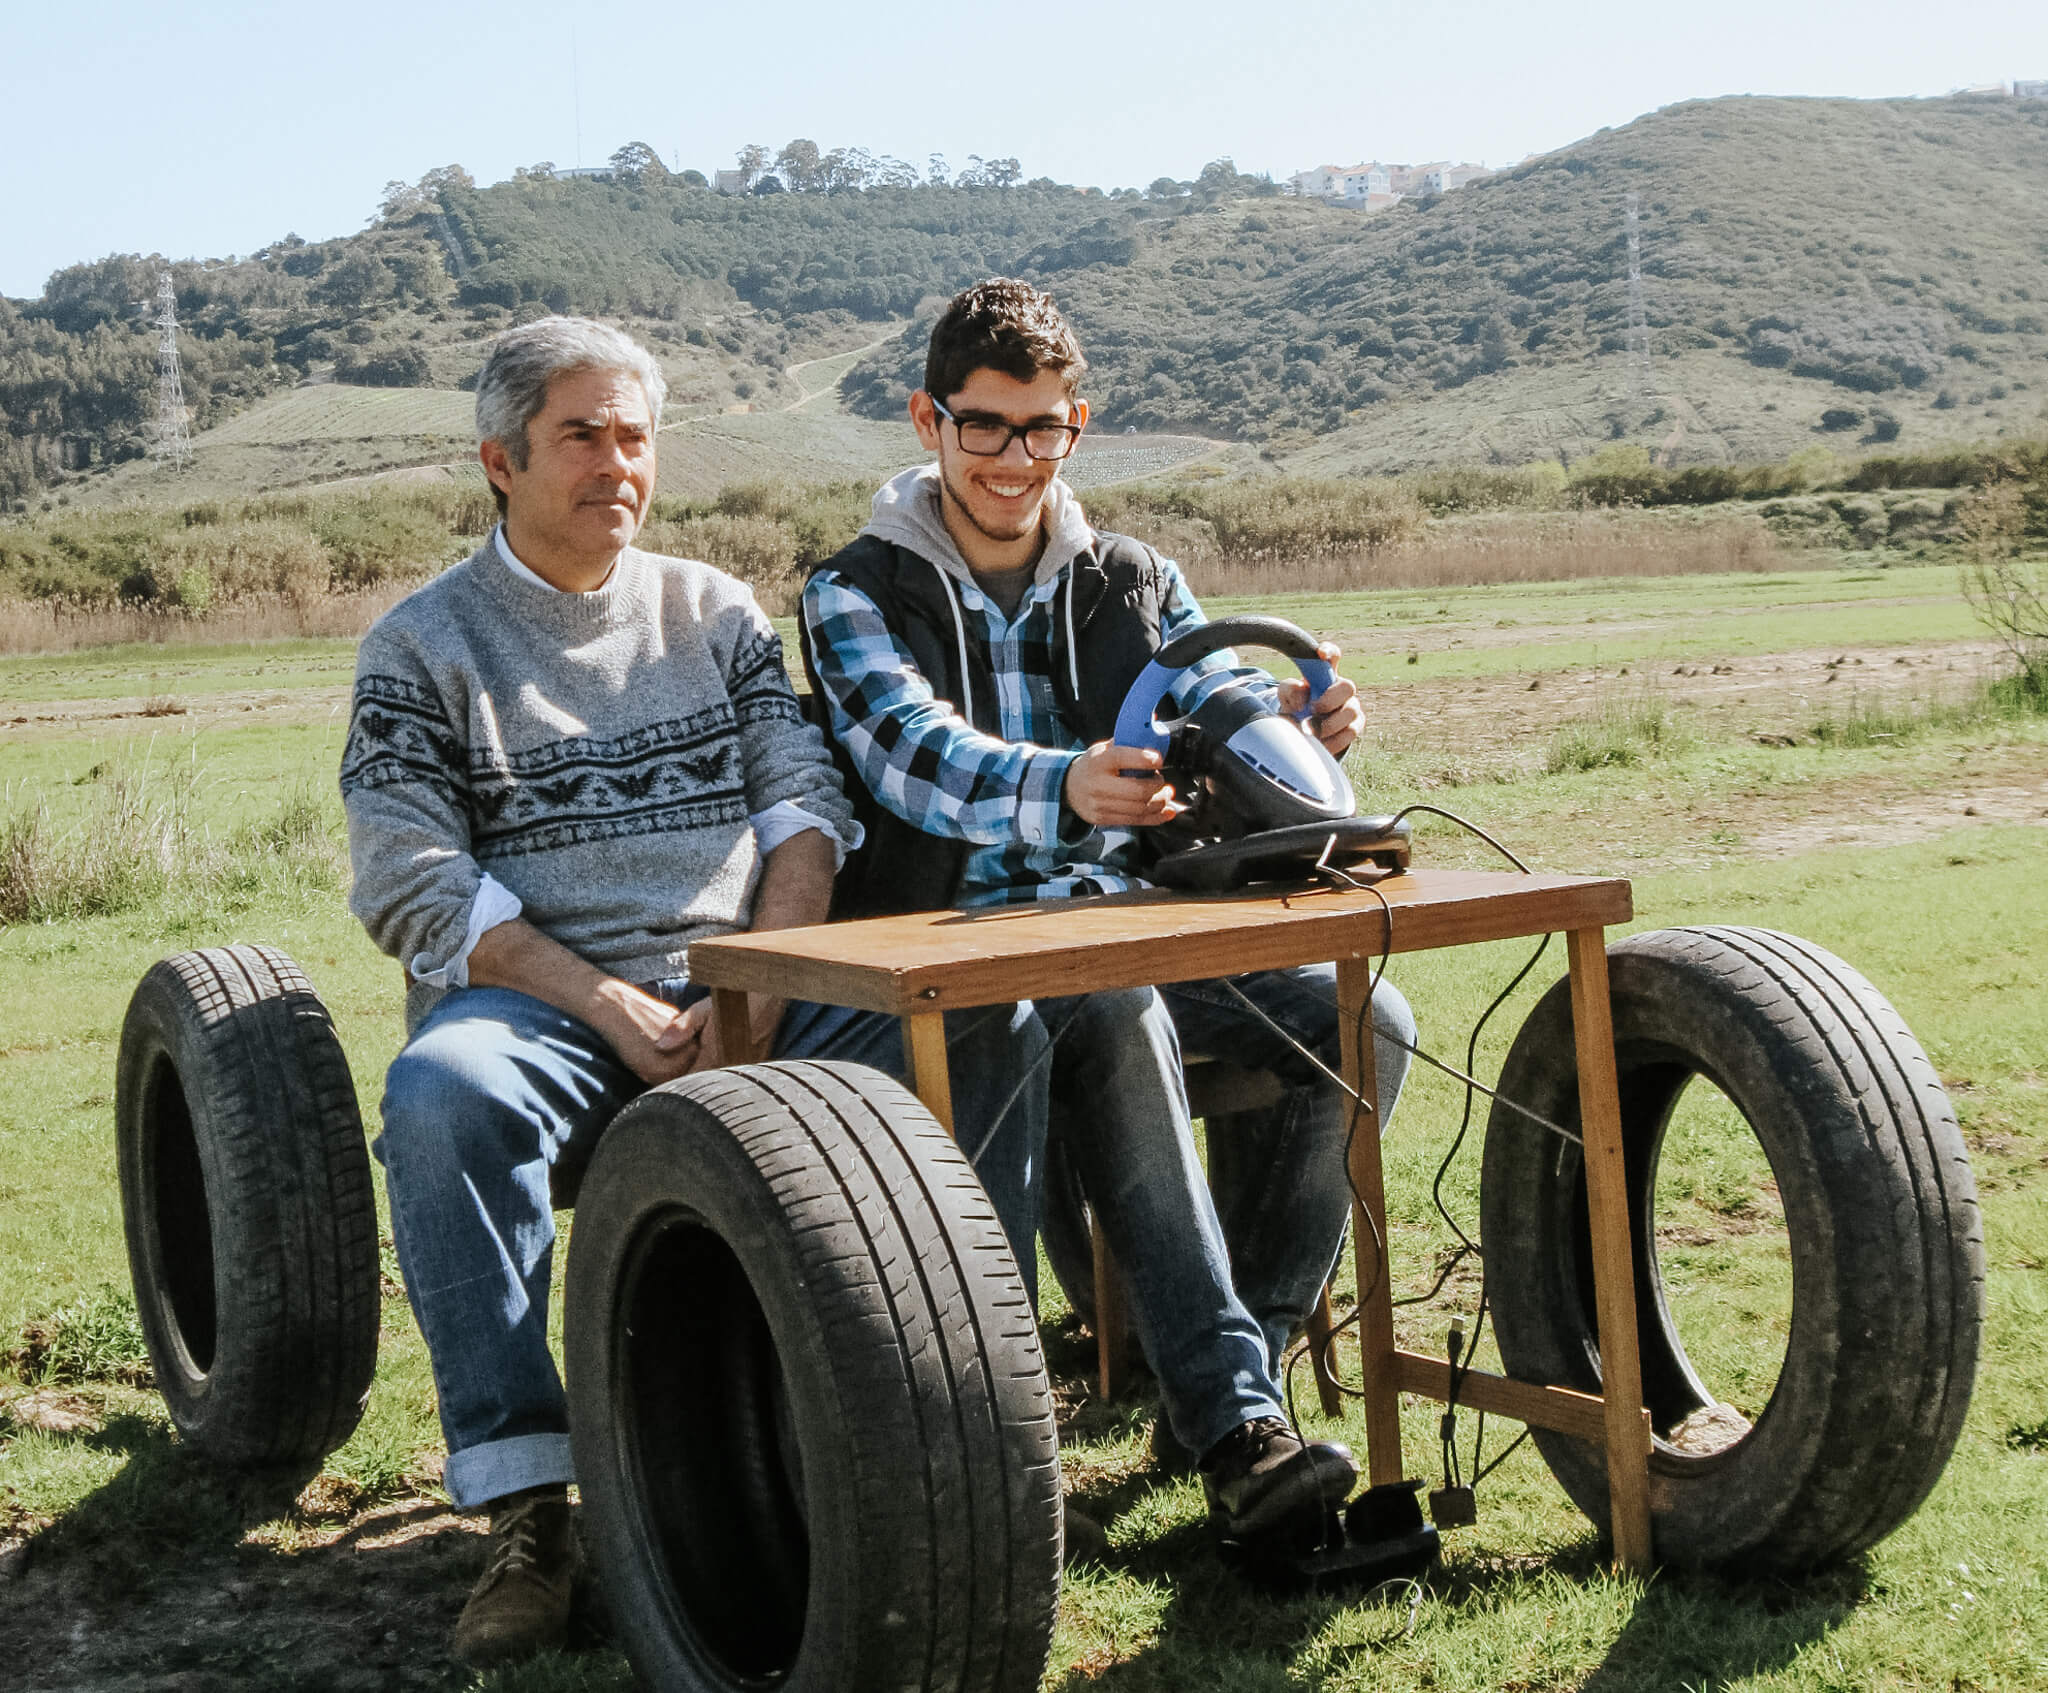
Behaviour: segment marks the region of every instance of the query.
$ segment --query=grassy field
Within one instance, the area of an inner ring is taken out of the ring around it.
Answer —
[[[2048,1156],[2048,830],[2048,720],[1985,703],[1983,646],[1946,569],[1896,568],[1268,599],[1254,603],[1338,636],[1372,703],[1373,727],[1352,768],[1368,805],[1429,798],[1495,829],[1541,867],[1630,874],[1641,928],[1711,920],[1786,928],[1843,954],[1887,991],[1928,1049],[1957,1103],[1983,1195],[1991,1274],[1986,1356],[1965,1438],[1929,1504],[1867,1558],[1797,1583],[1609,1575],[1594,1534],[1525,1445],[1481,1487],[1479,1525],[1446,1536],[1446,1558],[1413,1602],[1273,1601],[1244,1591],[1208,1551],[1198,1489],[1150,1466],[1148,1397],[1105,1407],[1082,1393],[1092,1344],[1049,1290],[1042,1315],[1065,1406],[1068,1482],[1112,1533],[1108,1562],[1070,1575],[1048,1688],[1279,1693],[1283,1689],[2032,1689],[2048,1681],[2048,1209],[2038,1195]],[[311,641],[252,647],[134,648],[1,662],[0,908],[32,858],[45,903],[0,930],[0,1350],[0,1547],[27,1538],[26,1569],[0,1562],[0,1628],[31,1687],[470,1686],[442,1652],[479,1546],[437,1489],[438,1441],[422,1347],[395,1281],[387,1287],[379,1372],[365,1425],[310,1484],[223,1483],[186,1460],[137,1377],[109,1131],[112,1055],[126,998],[149,961],[176,948],[260,938],[298,957],[334,1010],[368,1122],[400,1036],[395,973],[346,914],[333,782],[351,644]],[[1708,1089],[1689,1100],[1658,1191],[1663,1260],[1693,1359],[1724,1398],[1754,1411],[1783,1354],[1786,1246],[1767,1171]],[[1388,1146],[1397,1291],[1421,1292],[1448,1242],[1429,1195],[1464,1100],[1454,1083],[1418,1067]],[[1517,944],[1405,959],[1396,968],[1432,1051],[1459,1058],[1466,1028],[1527,951]],[[511,1693],[628,1687],[624,1661],[600,1648],[486,1681]],[[1438,1304],[1406,1313],[1404,1334],[1436,1349],[1452,1311],[1472,1312],[1477,1279],[1461,1269]],[[1447,1174],[1444,1199],[1468,1229],[1477,1221],[1477,1141]],[[1482,863],[1485,852],[1446,824],[1418,831],[1424,862]],[[1499,1015],[1480,1049],[1488,1076],[1555,960]],[[1434,1478],[1433,1415],[1414,1410],[1404,1426],[1411,1472]]]

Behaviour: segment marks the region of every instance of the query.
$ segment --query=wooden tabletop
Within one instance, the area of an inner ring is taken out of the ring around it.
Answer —
[[[689,950],[689,976],[707,988],[744,990],[900,1015],[1220,976],[1315,962],[1377,957],[1386,945],[1388,910],[1392,913],[1391,948],[1395,953],[1621,923],[1632,917],[1631,887],[1625,879],[1426,869],[1384,877],[1373,891],[1306,889],[1283,893],[1261,888],[1223,895],[1194,895],[1164,890],[963,911],[948,910],[734,936],[695,943]]]

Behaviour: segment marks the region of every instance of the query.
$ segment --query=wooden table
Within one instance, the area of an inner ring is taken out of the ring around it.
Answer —
[[[1374,892],[1320,889],[1199,896],[1160,891],[965,912],[952,910],[733,936],[692,946],[690,977],[713,990],[723,1049],[737,1062],[753,1055],[744,995],[751,992],[848,1006],[902,1017],[913,1089],[950,1131],[952,1119],[943,1019],[947,1010],[1335,961],[1345,1082],[1367,1101],[1377,1099],[1373,1041],[1358,1038],[1372,971],[1383,950],[1401,953],[1561,931],[1567,934],[1604,1397],[1473,1370],[1459,1374],[1459,1403],[1604,1444],[1608,1459],[1614,1555],[1624,1567],[1646,1569],[1651,1559],[1648,1471],[1650,1420],[1642,1401],[1630,1232],[1603,929],[1633,915],[1629,883],[1618,879],[1419,869],[1380,880]],[[1449,1397],[1450,1364],[1396,1347],[1379,1133],[1354,1135],[1351,1156],[1368,1475],[1373,1485],[1403,1480],[1398,1396]]]

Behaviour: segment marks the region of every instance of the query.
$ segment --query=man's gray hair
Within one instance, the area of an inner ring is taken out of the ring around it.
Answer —
[[[476,430],[479,441],[498,441],[515,468],[526,469],[529,451],[528,426],[543,408],[551,380],[564,372],[592,370],[631,374],[644,389],[653,423],[658,428],[666,390],[666,380],[652,354],[622,331],[586,318],[550,316],[505,331],[493,340],[479,373],[476,391]]]

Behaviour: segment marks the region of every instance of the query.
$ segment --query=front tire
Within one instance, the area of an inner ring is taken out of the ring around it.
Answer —
[[[1061,1563],[1060,1482],[1051,1395],[1021,1279],[993,1211],[964,1156],[913,1095],[880,1073],[844,1063],[788,1062],[712,1072],[658,1087],[629,1106],[605,1132],[584,1183],[569,1250],[565,1328],[572,1429],[587,1526],[617,1631],[639,1673],[651,1686],[820,1693],[886,1688],[1031,1693],[1048,1657]]]

